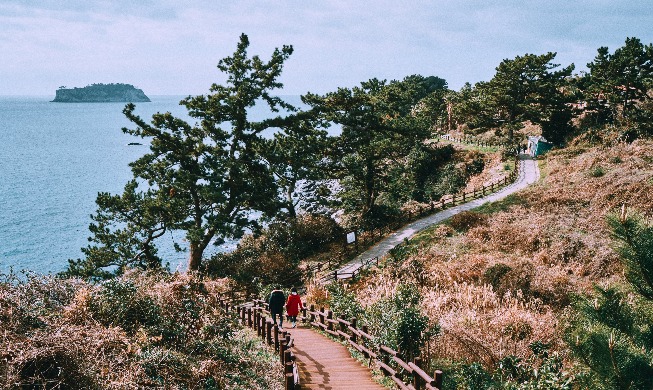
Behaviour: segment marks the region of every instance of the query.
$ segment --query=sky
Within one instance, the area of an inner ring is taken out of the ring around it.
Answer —
[[[295,53],[286,61],[280,81],[285,84],[280,96],[330,92],[340,87],[352,87],[372,78],[397,80],[413,74],[443,77],[451,89],[458,90],[466,83],[491,80],[500,61],[528,53],[539,54],[558,52],[554,62],[565,66],[574,63],[578,74],[594,58],[599,47],[606,46],[612,51],[623,45],[627,37],[638,37],[645,44],[653,43],[653,2],[649,0],[536,0],[433,0],[429,1],[391,0],[293,0],[289,1],[255,0],[137,0],[0,0],[0,95],[28,95],[53,96],[59,86],[80,87],[94,83],[130,83],[150,95],[206,95],[212,83],[222,83],[225,78],[216,67],[219,60],[234,53],[240,33],[248,34],[250,42],[249,53],[268,60],[275,47],[292,44]]]

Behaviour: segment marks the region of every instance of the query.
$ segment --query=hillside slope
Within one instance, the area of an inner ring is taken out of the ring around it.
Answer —
[[[443,331],[431,344],[430,355],[437,358],[476,361],[491,364],[512,353],[523,357],[530,354],[528,345],[536,340],[551,344],[555,350],[564,351],[561,335],[564,314],[573,294],[589,292],[594,284],[604,285],[622,281],[620,266],[613,248],[605,218],[608,213],[618,210],[623,204],[650,214],[653,209],[653,142],[640,140],[632,144],[620,144],[609,147],[581,145],[551,152],[539,161],[543,177],[539,183],[503,201],[470,213],[461,214],[450,221],[418,236],[383,267],[354,287],[365,306],[392,294],[401,282],[419,285],[423,299],[423,311],[433,321],[438,321]]]

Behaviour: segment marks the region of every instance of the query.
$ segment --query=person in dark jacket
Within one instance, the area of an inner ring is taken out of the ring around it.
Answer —
[[[283,329],[283,311],[286,301],[285,293],[278,287],[271,292],[269,300],[269,308],[274,324],[277,324],[276,320],[277,314],[279,317],[279,327]]]

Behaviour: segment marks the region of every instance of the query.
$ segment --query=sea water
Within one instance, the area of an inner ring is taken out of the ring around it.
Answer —
[[[88,245],[90,215],[96,211],[95,200],[99,192],[120,193],[132,175],[128,164],[149,151],[146,141],[123,133],[120,129],[136,127],[122,114],[125,103],[51,103],[52,97],[0,97],[0,272],[25,269],[41,273],[55,273],[65,270],[69,260],[83,257],[80,248]],[[182,96],[150,96],[152,103],[136,103],[136,114],[149,121],[155,112],[170,112],[176,116],[194,123],[188,116],[185,107],[179,105]],[[184,236],[182,232],[173,232],[161,239],[159,255],[174,269],[184,269],[188,254],[173,250],[173,241],[184,247]],[[270,113],[262,107],[252,112],[252,118],[261,119]],[[298,103],[298,97],[287,97],[291,103]],[[145,145],[128,145],[135,142]]]

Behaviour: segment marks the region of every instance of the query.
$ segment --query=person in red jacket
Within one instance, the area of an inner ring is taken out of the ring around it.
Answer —
[[[299,296],[296,288],[292,286],[291,293],[288,297],[286,305],[287,314],[290,319],[292,323],[292,328],[296,328],[296,322],[298,314],[300,309],[303,309],[303,305],[300,296]]]

